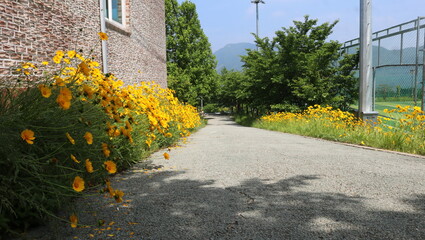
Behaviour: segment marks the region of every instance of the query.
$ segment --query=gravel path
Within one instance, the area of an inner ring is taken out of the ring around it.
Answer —
[[[62,223],[34,230],[31,239],[425,239],[425,159],[421,158],[365,149],[293,135],[239,126],[225,116],[211,116],[208,125],[189,138],[188,142],[170,151],[171,160],[165,160],[162,155],[164,151],[157,152],[150,157],[152,170],[146,170],[146,164],[139,164],[130,170],[115,177],[112,184],[125,192],[125,204],[113,204],[111,199],[96,196],[78,201],[80,221],[88,224],[100,219],[105,220],[105,226],[73,229]]]

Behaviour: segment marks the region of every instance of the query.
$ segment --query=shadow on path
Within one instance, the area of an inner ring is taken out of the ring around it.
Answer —
[[[365,202],[366,199],[339,194],[320,192],[305,192],[297,190],[321,177],[300,175],[274,182],[264,179],[250,179],[237,186],[222,188],[213,186],[214,181],[197,181],[186,179],[178,179],[184,171],[166,171],[147,174],[125,174],[119,184],[126,194],[125,198],[130,200],[126,209],[119,205],[100,207],[95,218],[90,220],[101,219],[116,222],[113,229],[100,233],[92,228],[82,229],[64,229],[59,237],[72,240],[71,236],[79,236],[81,240],[93,233],[97,239],[107,239],[109,233],[119,237],[114,239],[126,239],[132,231],[134,239],[425,239],[425,196],[421,195],[413,199],[406,199],[403,203],[413,207],[413,211],[398,212],[369,208]],[[91,216],[82,216],[83,219]]]

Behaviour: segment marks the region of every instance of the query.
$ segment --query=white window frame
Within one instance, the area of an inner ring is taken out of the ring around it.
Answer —
[[[126,0],[118,0],[116,1],[121,1],[121,17],[122,23],[119,22],[113,19],[112,14],[112,1],[114,0],[104,0],[104,9],[105,13],[104,12],[105,19],[112,23],[121,27],[125,27],[126,25]],[[107,16],[106,14],[107,12],[108,14]]]

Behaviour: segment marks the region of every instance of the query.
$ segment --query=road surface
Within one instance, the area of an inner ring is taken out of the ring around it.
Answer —
[[[210,116],[208,125],[188,138],[187,142],[169,152],[171,160],[165,160],[162,155],[166,150],[159,151],[150,157],[148,163],[139,164],[114,178],[112,185],[126,193],[123,204],[112,204],[112,199],[95,196],[85,199],[80,199],[77,203],[81,223],[91,224],[99,220],[105,221],[105,226],[72,229],[65,223],[55,223],[32,232],[34,239],[425,239],[425,158],[416,157],[372,150],[288,134],[240,126],[225,116]]]

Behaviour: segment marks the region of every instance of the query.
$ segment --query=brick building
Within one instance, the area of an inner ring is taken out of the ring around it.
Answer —
[[[142,81],[154,81],[165,87],[167,86],[166,77],[165,14],[164,0],[0,0],[0,77],[12,74],[9,68],[25,61],[38,62],[50,59],[56,50],[82,50],[86,55],[92,52],[107,70],[129,84]],[[103,30],[108,34],[109,40],[103,43],[99,39],[97,33]]]

